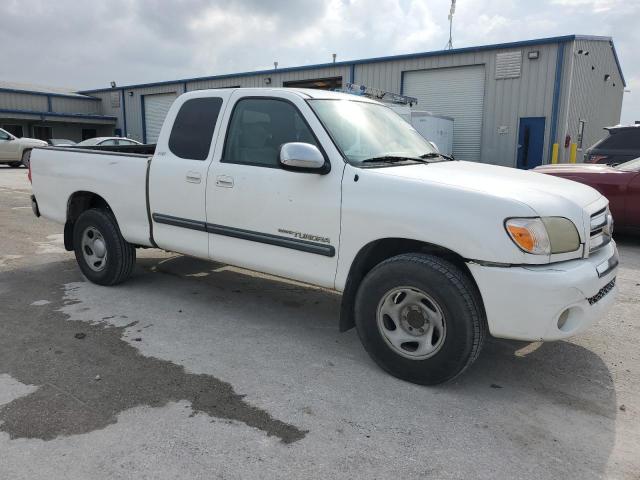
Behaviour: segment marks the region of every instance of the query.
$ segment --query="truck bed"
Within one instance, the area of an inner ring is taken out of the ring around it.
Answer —
[[[88,150],[107,152],[123,153],[128,154],[139,154],[151,156],[155,153],[156,148],[156,144],[143,144],[139,145],[120,145],[76,146],[68,147],[68,148]]]
[[[151,246],[147,196],[147,174],[152,154],[115,152],[102,149],[89,149],[70,147],[47,147],[34,149],[31,154],[31,171],[33,192],[38,202],[41,216],[65,224],[69,202],[73,195],[85,191],[97,194],[109,205],[118,220],[118,224],[123,237],[130,243],[147,246]],[[109,147],[121,149],[130,147]]]

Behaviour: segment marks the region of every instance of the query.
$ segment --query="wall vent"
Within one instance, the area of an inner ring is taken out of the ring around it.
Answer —
[[[496,65],[495,78],[498,79],[517,78],[521,76],[522,56],[522,51],[510,51],[512,52],[496,53]]]

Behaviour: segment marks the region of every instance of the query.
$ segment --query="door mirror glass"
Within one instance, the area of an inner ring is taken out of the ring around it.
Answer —
[[[283,167],[298,170],[314,170],[318,173],[324,173],[319,171],[325,169],[325,160],[323,155],[316,146],[308,143],[296,142],[291,142],[283,144],[280,150],[280,163]]]

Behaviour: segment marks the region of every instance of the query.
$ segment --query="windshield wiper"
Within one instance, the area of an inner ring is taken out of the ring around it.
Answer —
[[[396,163],[408,161],[413,161],[421,163],[430,163],[424,159],[419,157],[388,155],[383,156],[373,157],[362,160],[361,163]]]
[[[451,156],[437,152],[432,152],[421,155],[420,158],[423,159],[441,157],[447,160],[451,161],[455,160],[453,156]]]

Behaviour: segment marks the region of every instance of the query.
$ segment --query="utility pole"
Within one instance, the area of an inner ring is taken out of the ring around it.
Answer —
[[[447,50],[449,50],[453,48],[452,37],[452,32],[453,16],[455,12],[456,0],[451,0],[451,4],[450,11],[448,16],[449,24],[449,39],[447,44],[445,48]]]

